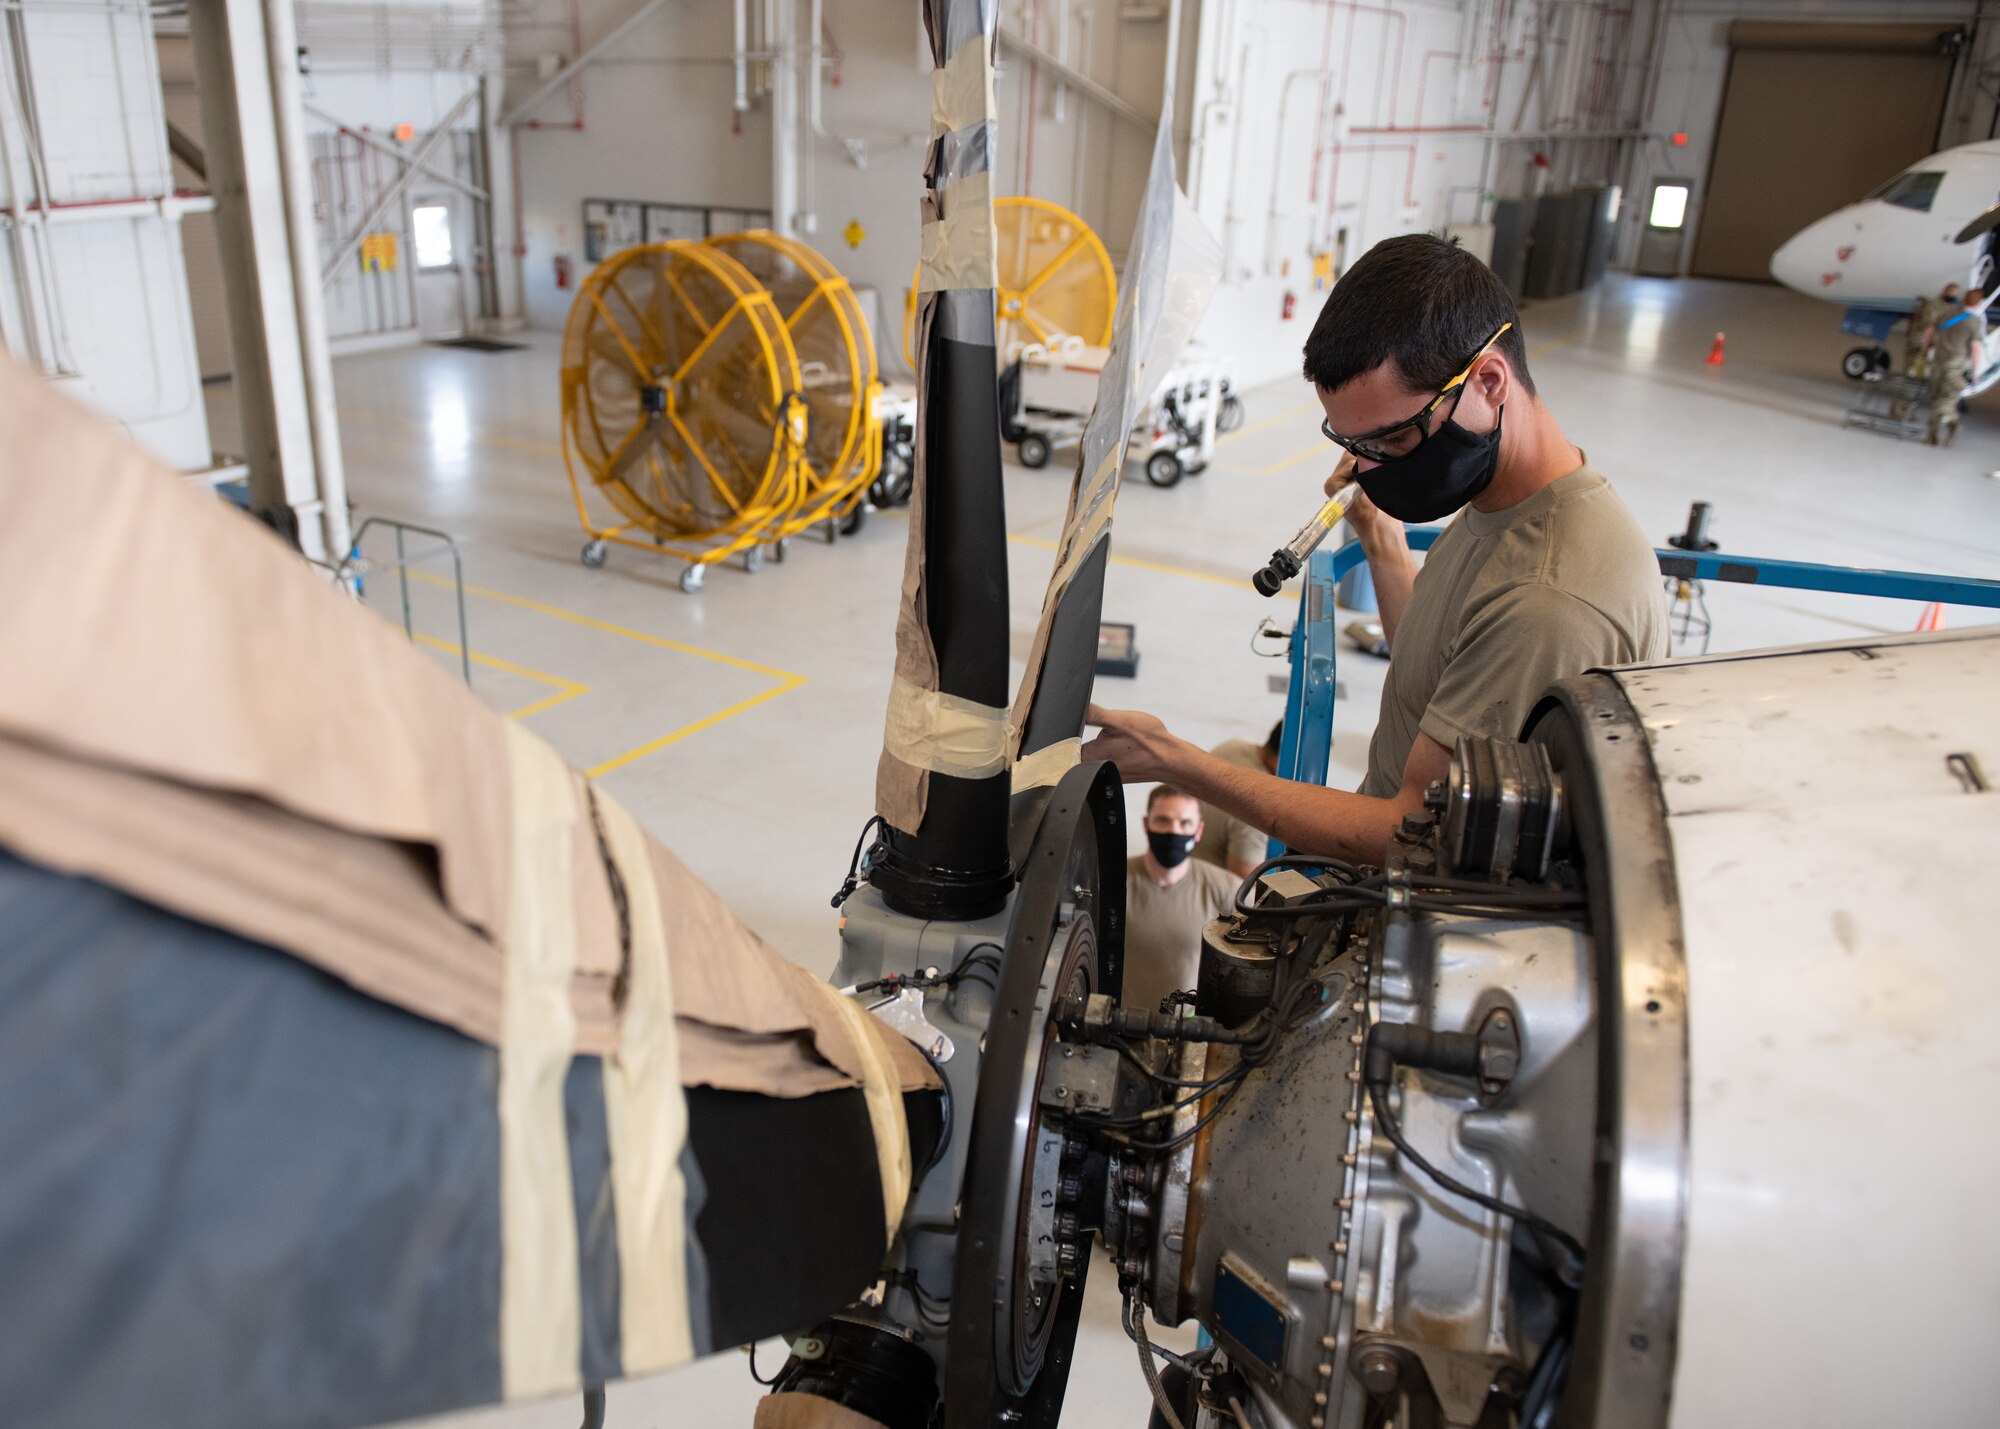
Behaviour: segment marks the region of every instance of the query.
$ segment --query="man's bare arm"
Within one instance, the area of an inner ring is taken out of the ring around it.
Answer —
[[[1367,557],[1385,639],[1393,650],[1397,628],[1411,598],[1417,567],[1400,523],[1382,518],[1382,525],[1361,538]]]
[[[1406,764],[1401,788],[1384,800],[1287,780],[1232,764],[1172,735],[1159,720],[1143,713],[1092,708],[1089,720],[1103,731],[1082,750],[1083,759],[1115,761],[1127,782],[1166,781],[1266,830],[1293,850],[1379,865],[1404,814],[1420,809],[1426,787],[1447,773],[1450,753],[1436,741],[1420,733]]]
[[[1393,649],[1396,630],[1411,598],[1417,567],[1405,536],[1403,524],[1381,513],[1365,494],[1358,494],[1345,517],[1359,539],[1368,562],[1385,639]],[[1330,496],[1353,481],[1354,459],[1345,455],[1325,483],[1326,493]]]

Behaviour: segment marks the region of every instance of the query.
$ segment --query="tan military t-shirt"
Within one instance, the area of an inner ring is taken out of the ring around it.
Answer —
[[[1489,514],[1468,506],[1429,549],[1397,632],[1361,794],[1386,798],[1398,791],[1411,748],[1420,731],[1450,749],[1460,736],[1514,737],[1546,686],[1592,668],[1663,658],[1668,652],[1667,602],[1655,552],[1606,478],[1585,464],[1512,507]]]
[[[1202,931],[1208,922],[1229,910],[1239,881],[1218,866],[1196,859],[1188,860],[1188,875],[1165,888],[1155,882],[1142,854],[1128,860],[1124,979],[1121,1002],[1128,1007],[1152,1012],[1170,991],[1194,988],[1198,970]]]
[[[1199,801],[1204,830],[1194,849],[1194,857],[1225,868],[1232,857],[1247,863],[1262,862],[1268,848],[1268,836],[1244,820],[1206,801]],[[1260,744],[1244,739],[1223,741],[1209,752],[1230,764],[1259,773],[1267,773]]]

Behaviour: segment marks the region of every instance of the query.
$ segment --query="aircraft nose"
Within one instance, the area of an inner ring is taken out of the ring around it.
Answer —
[[[1833,247],[1827,233],[1828,220],[1822,219],[1801,230],[1777,249],[1770,261],[1770,273],[1775,280],[1791,289],[1817,295],[1825,285],[1821,281],[1823,274],[1836,270]]]

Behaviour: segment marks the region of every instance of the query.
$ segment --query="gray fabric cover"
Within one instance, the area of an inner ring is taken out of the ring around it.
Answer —
[[[372,1424],[500,1398],[497,1054],[474,1040],[366,997],[303,962],[157,910],[91,881],[53,874],[0,853],[0,1291],[7,1329],[0,1337],[0,1424],[72,1429],[189,1424],[278,1428]],[[585,1288],[584,1374],[599,1380],[617,1375],[617,1266],[599,1063],[579,1058],[566,1086]]]

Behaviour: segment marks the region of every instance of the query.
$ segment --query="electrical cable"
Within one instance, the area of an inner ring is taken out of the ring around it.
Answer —
[[[1144,1376],[1153,1396],[1155,1404],[1170,1429],[1187,1429],[1165,1392],[1154,1359],[1154,1347],[1144,1331],[1144,1304],[1139,1300],[1136,1286],[1126,1296],[1123,1318],[1124,1328],[1137,1347]]]
[[[999,945],[988,942],[975,945],[949,973],[890,974],[855,986],[849,990],[855,996],[886,989],[894,993],[907,989],[927,990],[941,987],[952,988],[968,977],[975,968],[989,969],[989,975],[977,979],[997,992],[997,975],[1000,969],[1000,959],[980,951],[989,947],[1000,953]]]
[[[1367,1087],[1376,1122],[1387,1138],[1402,1156],[1439,1186],[1490,1211],[1507,1216],[1556,1243],[1572,1258],[1570,1263],[1556,1267],[1559,1278],[1573,1287],[1579,1283],[1584,1250],[1581,1244],[1567,1232],[1532,1212],[1474,1188],[1451,1176],[1431,1163],[1409,1143],[1388,1103],[1388,1083],[1371,1080]]]
[[[858,887],[860,879],[860,868],[864,847],[872,830],[879,826],[886,829],[886,821],[878,814],[871,816],[865,824],[857,841],[846,877],[838,891],[831,901],[831,906],[836,909],[842,906]]]
[[[756,1382],[768,1388],[775,1385],[782,1376],[782,1367],[778,1373],[767,1379],[759,1374],[757,1366],[757,1346],[754,1342],[744,1347],[748,1355],[750,1374]]]
[[[1571,1332],[1565,1323],[1557,1329],[1539,1354],[1518,1414],[1517,1422],[1521,1429],[1549,1429],[1567,1377],[1572,1351]]]
[[[1250,1066],[1239,1064],[1234,1080],[1217,1103],[1186,1130],[1167,1141],[1158,1144],[1154,1149],[1159,1152],[1173,1151],[1192,1139],[1215,1120],[1231,1103],[1247,1082]]]

